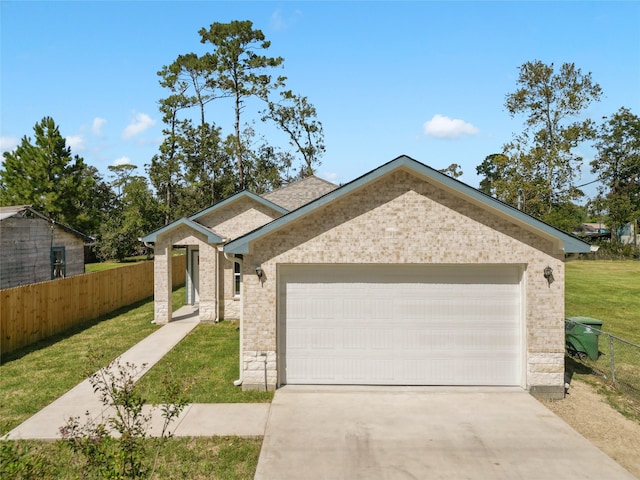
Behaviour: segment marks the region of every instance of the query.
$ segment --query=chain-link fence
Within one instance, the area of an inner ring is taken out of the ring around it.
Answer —
[[[629,400],[629,406],[640,413],[640,346],[594,327],[595,326],[566,319],[566,333],[567,353],[587,367],[593,373],[599,376]]]

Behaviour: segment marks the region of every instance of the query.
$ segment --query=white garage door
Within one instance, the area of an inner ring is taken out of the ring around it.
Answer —
[[[521,376],[522,339],[520,269],[516,266],[284,266],[280,267],[279,294],[279,353],[281,383],[295,384],[429,385],[519,385]]]

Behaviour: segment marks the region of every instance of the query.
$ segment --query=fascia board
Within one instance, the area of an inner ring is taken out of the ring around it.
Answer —
[[[217,203],[188,217],[191,220],[196,220],[201,217],[233,203],[243,198],[249,198],[256,202],[264,205],[284,215],[289,211],[278,205],[255,194],[245,190],[240,192]]]
[[[294,221],[336,200],[341,197],[357,190],[385,175],[400,168],[419,174],[432,180],[436,185],[440,185],[458,195],[465,197],[474,203],[491,210],[553,241],[563,253],[586,253],[590,251],[590,245],[573,236],[539,220],[470,186],[421,163],[407,156],[403,155],[387,163],[304,206],[285,215],[255,230],[237,238],[225,245],[225,252],[237,254],[248,254],[250,250],[250,243],[259,238],[274,232]]]
[[[393,163],[403,158],[402,156],[397,159],[382,166],[354,180],[283,216],[255,230],[233,240],[225,245],[224,251],[228,253],[239,254],[248,254],[250,251],[250,244],[253,240],[276,231],[293,221],[303,217],[316,210],[364,186],[370,182],[397,168]]]
[[[589,253],[591,245],[570,234],[540,220],[512,206],[498,200],[466,184],[419,163],[417,168],[411,168],[434,180],[455,194],[461,194],[473,203],[483,208],[488,208],[499,216],[513,222],[550,240],[556,245],[557,253]]]
[[[142,241],[148,243],[156,243],[159,236],[164,234],[181,226],[186,226],[205,236],[209,244],[218,244],[223,242],[222,238],[202,225],[188,218],[184,217],[168,225],[157,230],[142,238]]]

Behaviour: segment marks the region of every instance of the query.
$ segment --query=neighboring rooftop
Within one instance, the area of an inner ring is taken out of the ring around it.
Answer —
[[[31,205],[18,205],[16,206],[4,206],[0,207],[0,221],[13,217],[17,217],[21,218],[28,217],[37,217],[49,222],[53,223],[67,231],[82,238],[86,243],[95,240],[90,236],[85,234],[69,226],[52,220],[44,215],[33,209]]]
[[[25,216],[30,209],[30,205],[18,205],[16,206],[6,206],[0,207],[0,221],[14,216]]]

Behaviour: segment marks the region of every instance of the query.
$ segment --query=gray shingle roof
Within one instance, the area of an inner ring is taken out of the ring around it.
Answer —
[[[332,183],[314,176],[309,176],[299,181],[293,182],[285,186],[261,196],[265,199],[283,207],[289,211],[294,210],[338,188],[338,186]]]

